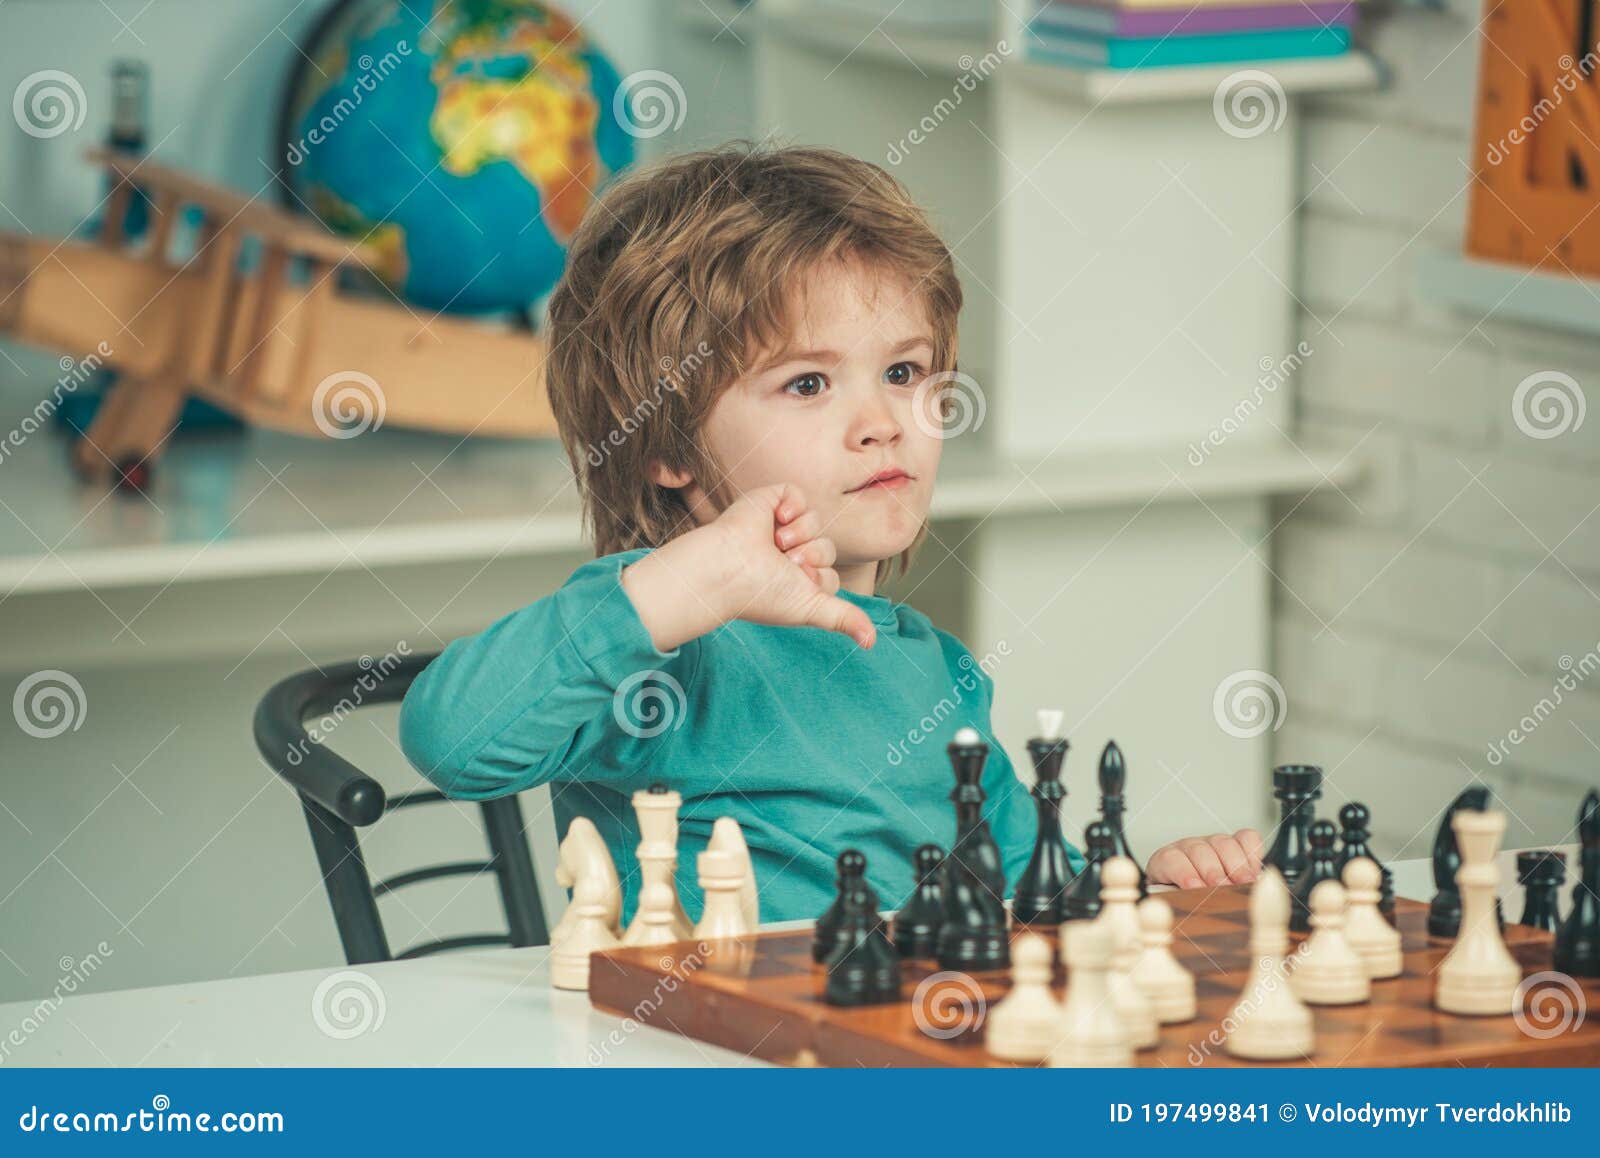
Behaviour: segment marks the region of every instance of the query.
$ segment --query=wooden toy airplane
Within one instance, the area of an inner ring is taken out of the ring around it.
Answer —
[[[109,346],[104,362],[120,376],[73,453],[73,468],[85,479],[141,486],[187,396],[195,395],[253,424],[317,437],[346,436],[329,410],[327,385],[347,379],[379,393],[373,401],[386,424],[466,434],[549,437],[557,432],[543,382],[544,343],[531,333],[448,315],[417,313],[396,300],[357,296],[340,290],[339,269],[348,264],[374,268],[380,259],[373,249],[335,236],[316,223],[133,154],[96,150],[88,155],[117,180],[107,202],[101,237],[89,242],[0,232],[0,334],[78,357]],[[149,237],[130,243],[121,227],[136,184],[153,205]],[[172,259],[174,227],[188,206],[199,212],[201,222],[192,258]],[[260,258],[249,273],[239,270],[240,248],[248,237],[260,244]]]

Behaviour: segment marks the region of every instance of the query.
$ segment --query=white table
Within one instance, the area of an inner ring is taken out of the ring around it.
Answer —
[[[586,994],[555,991],[549,986],[546,949],[488,950],[359,967],[312,970],[64,998],[58,1004],[21,1002],[0,1006],[0,1057],[4,1064],[31,1066],[322,1066],[504,1066],[511,1065],[744,1066],[762,1064],[739,1054],[644,1026],[634,1027],[591,1008]],[[1397,895],[1426,899],[1432,892],[1430,863],[1425,857],[1393,864]],[[1521,913],[1513,851],[1499,858],[1508,920]],[[1566,850],[1571,878],[1577,850]]]

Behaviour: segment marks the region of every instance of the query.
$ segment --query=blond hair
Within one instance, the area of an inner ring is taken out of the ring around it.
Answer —
[[[561,437],[575,474],[597,555],[661,544],[695,525],[679,491],[654,484],[647,471],[652,460],[692,475],[719,512],[732,499],[702,437],[705,420],[722,394],[749,370],[757,356],[782,344],[795,289],[811,270],[849,259],[904,279],[924,308],[935,345],[929,374],[956,370],[957,324],[963,296],[950,253],[902,184],[877,165],[828,148],[796,146],[773,148],[736,140],[715,148],[679,155],[623,177],[591,207],[569,246],[566,269],[550,300],[546,385]],[[925,521],[910,546],[897,557],[903,573],[928,530]],[[878,582],[889,578],[895,559],[879,563]]]

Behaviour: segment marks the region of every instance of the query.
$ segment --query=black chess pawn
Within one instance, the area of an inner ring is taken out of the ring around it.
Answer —
[[[980,782],[990,747],[975,729],[968,727],[959,730],[946,748],[955,777],[955,785],[950,797],[955,806],[957,826],[949,860],[959,856],[972,869],[983,886],[1000,902],[1007,896],[1002,856],[982,811],[987,797]]]
[[[1314,803],[1321,795],[1323,774],[1320,767],[1312,765],[1283,765],[1273,769],[1273,794],[1280,804],[1281,816],[1271,845],[1264,858],[1264,866],[1275,866],[1288,884],[1293,885],[1305,871],[1309,863],[1308,833],[1314,818]]]
[[[826,960],[835,948],[844,910],[844,900],[847,892],[857,884],[865,884],[866,857],[856,849],[846,849],[836,857],[836,899],[818,919],[813,931],[812,956],[814,961],[820,963]]]
[[[1462,791],[1447,809],[1437,830],[1432,853],[1432,870],[1436,892],[1429,905],[1428,934],[1432,937],[1449,939],[1457,936],[1461,917],[1461,899],[1455,879],[1462,862],[1453,827],[1454,815],[1462,809],[1485,811],[1489,804],[1489,789],[1483,785],[1475,785]],[[1497,897],[1496,902],[1497,921],[1502,931],[1504,927],[1503,906]]]
[[[1114,839],[1114,855],[1127,856],[1139,867],[1140,862],[1133,854],[1125,837],[1123,815],[1125,808],[1126,767],[1124,758],[1116,741],[1109,741],[1103,750],[1098,769],[1098,781],[1101,793],[1101,819],[1111,828]],[[1139,891],[1142,899],[1148,892],[1146,875],[1141,865],[1139,871]]]
[[[1060,779],[1062,763],[1069,747],[1068,740],[1035,738],[1028,741],[1028,750],[1036,771],[1036,782],[1032,792],[1037,812],[1036,840],[1030,861],[1017,881],[1012,897],[1012,916],[1018,923],[1039,927],[1059,926],[1065,915],[1065,890],[1074,875],[1062,836],[1060,814],[1061,802],[1067,793]]]
[[[1105,822],[1098,820],[1089,823],[1085,830],[1085,865],[1067,888],[1064,920],[1090,919],[1098,916],[1101,908],[1101,890],[1102,868],[1105,861],[1116,854],[1114,834]]]
[[[1553,961],[1555,968],[1573,977],[1600,978],[1600,792],[1591,789],[1580,806],[1578,826],[1580,841],[1580,872],[1571,895],[1571,909],[1556,933]]]
[[[944,853],[940,847],[930,843],[918,847],[913,855],[917,882],[911,894],[897,912],[893,920],[893,941],[900,956],[907,958],[933,958],[937,953],[938,934],[943,922],[941,875]]]
[[[856,1006],[891,1003],[899,1000],[901,985],[901,958],[883,931],[883,923],[877,911],[877,896],[863,882],[848,887],[843,896],[843,905],[836,946],[825,962],[827,973],[824,994],[826,1003],[836,1006]]]
[[[944,860],[941,873],[942,921],[938,935],[936,957],[940,969],[972,973],[1006,968],[1010,962],[1007,915],[1002,898],[982,879],[969,859],[970,849],[955,849]]]
[[[1565,878],[1565,858],[1563,853],[1553,850],[1528,850],[1517,853],[1517,867],[1518,881],[1525,889],[1525,906],[1518,924],[1555,932],[1559,929],[1558,891]]]
[[[1292,904],[1290,923],[1291,931],[1310,932],[1310,893],[1319,882],[1339,879],[1338,851],[1335,846],[1338,831],[1332,822],[1318,819],[1310,826],[1308,864],[1291,889]]]
[[[1351,801],[1340,808],[1341,841],[1338,867],[1342,879],[1343,867],[1354,859],[1365,857],[1377,863],[1381,872],[1379,910],[1393,922],[1394,903],[1393,878],[1391,870],[1379,860],[1370,848],[1370,810],[1363,803]]]

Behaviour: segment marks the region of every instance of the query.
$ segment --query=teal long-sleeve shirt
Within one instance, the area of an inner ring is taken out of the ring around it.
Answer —
[[[898,907],[914,888],[913,851],[924,842],[950,848],[956,832],[947,744],[961,726],[974,726],[991,746],[984,773],[985,811],[1013,885],[1030,857],[1036,834],[1036,808],[990,728],[993,681],[960,642],[907,604],[846,591],[839,595],[862,608],[877,627],[876,645],[863,650],[845,635],[811,627],[777,627],[736,620],[670,651],[658,650],[620,581],[621,568],[650,552],[644,548],[599,557],[580,566],[559,590],[450,645],[414,680],[400,712],[400,743],[409,761],[448,796],[477,801],[549,784],[558,833],[577,815],[589,817],[606,840],[624,885],[624,920],[635,908],[639,879],[633,792],[659,782],[681,793],[678,887],[691,918],[701,907],[694,863],[719,816],[737,819],[752,853],[763,921],[816,918],[833,900],[836,854],[853,847],[867,855],[867,877],[885,908]],[[1068,844],[1074,870],[1084,858]]]

